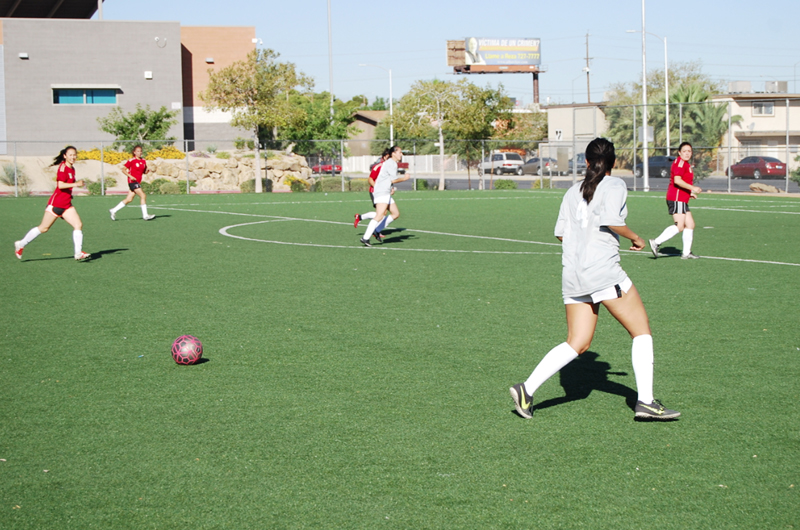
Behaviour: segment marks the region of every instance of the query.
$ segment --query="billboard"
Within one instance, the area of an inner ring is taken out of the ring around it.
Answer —
[[[519,38],[511,39],[469,37],[465,38],[465,65],[541,65],[540,38]]]

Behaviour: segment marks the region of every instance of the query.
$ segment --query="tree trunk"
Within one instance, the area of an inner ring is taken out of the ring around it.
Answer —
[[[259,141],[258,134],[258,129],[257,126],[254,134],[255,146],[255,188],[255,193],[263,193],[263,185],[261,176],[260,159]]]

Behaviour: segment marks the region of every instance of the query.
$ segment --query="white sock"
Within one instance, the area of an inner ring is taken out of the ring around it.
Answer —
[[[145,204],[141,204],[141,206],[143,218],[148,216],[147,205]]]
[[[126,206],[127,205],[123,202],[121,202],[113,208],[110,210],[114,213],[118,212],[120,210]]]
[[[673,237],[680,232],[677,226],[673,224],[667,227],[655,240],[656,244],[660,245]]]
[[[31,242],[37,237],[41,234],[38,227],[34,227],[27,233],[21,241],[21,246],[24,247]]]
[[[564,342],[550,350],[539,363],[530,376],[524,383],[525,391],[532,396],[537,389],[547,380],[578,356],[577,352],[571,347],[568,343]]]
[[[83,236],[82,230],[73,230],[73,238],[75,254],[79,254],[82,250]]]
[[[683,245],[683,249],[682,254],[687,255],[691,253],[691,249],[693,241],[693,229],[688,229],[688,228],[683,231],[682,235]]]
[[[375,230],[378,225],[374,218],[372,219],[371,219],[369,223],[366,231],[363,237],[363,239],[368,241],[372,236]]]
[[[654,362],[653,345],[652,335],[641,335],[634,338],[632,344],[632,361],[636,382],[638,394],[638,400],[648,404],[653,402],[653,366]]]
[[[363,220],[368,219],[372,219],[375,217],[376,213],[375,211],[373,211],[363,214],[360,215],[360,219]]]

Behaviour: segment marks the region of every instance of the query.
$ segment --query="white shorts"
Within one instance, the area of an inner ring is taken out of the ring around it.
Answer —
[[[390,204],[391,198],[391,194],[377,195],[373,194],[374,200],[374,204]]]
[[[633,285],[630,279],[626,276],[625,280],[616,285],[607,288],[590,294],[576,297],[564,297],[564,301],[565,305],[569,304],[588,303],[598,303],[603,301],[621,298],[623,292],[627,293]]]

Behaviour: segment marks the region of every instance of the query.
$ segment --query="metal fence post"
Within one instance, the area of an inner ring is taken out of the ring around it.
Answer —
[[[481,160],[479,164],[479,168],[483,164],[485,157],[485,140],[481,140]],[[484,181],[484,171],[481,167],[480,175],[480,179],[479,190],[485,190]]]
[[[682,102],[679,102],[679,144],[683,142],[682,137]]]
[[[636,178],[636,165],[637,157],[636,146],[637,138],[636,115],[636,105],[633,105],[633,140],[632,144],[633,152],[632,158],[633,170],[633,191],[637,191]]]
[[[190,193],[189,175],[190,169],[189,163],[188,146],[188,139],[184,139],[184,151],[186,163],[186,194],[189,195]]]
[[[101,196],[105,196],[104,177],[104,143],[102,140],[100,143],[100,169],[101,191]]]
[[[730,100],[728,103],[728,167],[727,174],[728,192],[731,193],[731,174],[730,167],[732,164],[732,116],[731,118],[732,110],[732,103]]]
[[[18,177],[17,154],[17,143],[15,140],[14,145],[14,181],[15,193],[15,197],[19,197],[18,188]]]
[[[786,155],[785,159],[786,161],[784,165],[785,171],[785,192],[788,193],[789,181],[789,163],[790,151],[789,147],[790,137],[790,105],[789,98],[785,98],[786,110],[786,142],[785,151]]]
[[[417,159],[416,140],[414,140],[413,144],[414,162],[413,166],[414,182],[413,181],[414,187],[414,191],[418,190],[417,178],[418,180],[417,173],[416,165],[417,163]]]
[[[342,170],[340,173],[342,190],[344,193],[345,189],[344,168],[344,152],[343,154],[344,146],[343,141],[340,140],[340,159],[342,166]],[[335,165],[332,158],[332,170],[335,175]]]

